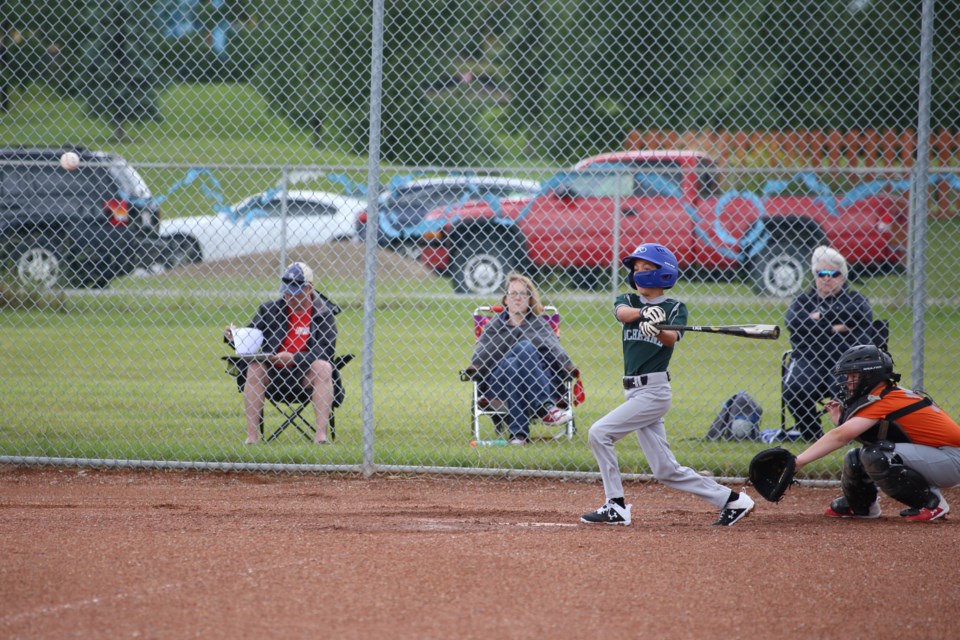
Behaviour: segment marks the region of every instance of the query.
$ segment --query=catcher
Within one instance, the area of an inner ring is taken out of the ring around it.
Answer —
[[[840,376],[845,376],[843,403],[832,401],[826,408],[837,427],[821,437],[794,459],[794,471],[846,445],[855,439],[862,445],[845,453],[841,480],[842,496],[832,501],[825,513],[829,517],[873,519],[881,515],[877,489],[907,506],[899,514],[908,522],[928,522],[943,518],[950,510],[939,488],[960,485],[960,426],[928,397],[897,385],[901,375],[894,373],[892,357],[874,346],[861,345],[849,349],[839,358],[835,371]],[[776,489],[783,477],[768,477],[763,480]],[[784,473],[788,486],[792,475],[789,471]]]

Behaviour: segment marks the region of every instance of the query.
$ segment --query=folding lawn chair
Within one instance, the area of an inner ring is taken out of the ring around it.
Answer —
[[[470,370],[461,370],[460,375],[461,381],[472,382],[471,417],[471,431],[474,440],[481,441],[481,416],[490,416],[498,438],[506,436],[506,423],[508,412],[505,402],[488,396],[482,380],[478,379]],[[493,317],[504,311],[504,306],[480,306],[475,309],[473,315],[475,339],[479,339],[485,327]],[[567,377],[558,385],[555,402],[559,408],[572,410],[575,405],[574,390],[575,381],[573,377]],[[550,440],[563,438],[572,439],[576,432],[576,418],[563,425],[561,430],[546,438],[531,437],[531,441],[545,439]],[[555,306],[545,306],[542,317],[547,320],[555,333],[559,338],[561,317]]]
[[[301,415],[311,403],[311,396],[308,390],[300,385],[292,389],[279,387],[272,380],[265,392],[265,408],[268,403],[278,412],[282,421],[265,439],[265,416],[262,410],[259,420],[261,438],[268,442],[272,442],[288,428],[292,426],[311,442],[316,430],[311,420]],[[341,356],[335,356],[332,361],[333,371],[332,375],[334,395],[328,426],[328,434],[332,442],[336,439],[335,418],[335,411],[343,402],[345,395],[340,370],[354,358],[354,354],[346,354]],[[243,359],[238,356],[225,356],[221,359],[226,363],[226,373],[236,379],[238,391],[242,394],[245,381],[245,371],[239,366]]]

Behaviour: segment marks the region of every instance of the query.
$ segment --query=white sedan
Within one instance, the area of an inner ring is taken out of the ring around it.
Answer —
[[[366,205],[365,201],[339,194],[316,191],[289,191],[286,196],[278,189],[253,196],[225,211],[212,215],[175,218],[162,221],[160,227],[161,236],[165,243],[163,265],[167,268],[203,261],[208,261],[302,245],[320,244],[338,240],[351,240],[356,238],[356,212]]]

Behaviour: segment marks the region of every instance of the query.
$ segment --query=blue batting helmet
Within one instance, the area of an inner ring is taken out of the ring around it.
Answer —
[[[640,245],[629,255],[622,259],[622,263],[631,273],[627,283],[634,289],[641,287],[646,288],[657,288],[668,289],[674,286],[678,278],[679,272],[677,260],[673,253],[663,245],[656,243],[645,243]],[[655,270],[633,273],[634,264],[637,259],[641,259],[658,266]]]

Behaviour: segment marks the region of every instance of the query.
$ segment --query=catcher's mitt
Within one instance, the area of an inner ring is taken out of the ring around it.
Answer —
[[[773,502],[779,502],[794,480],[795,466],[795,456],[787,450],[779,447],[764,450],[756,454],[751,461],[749,467],[749,481],[756,488],[757,492],[767,500]]]

